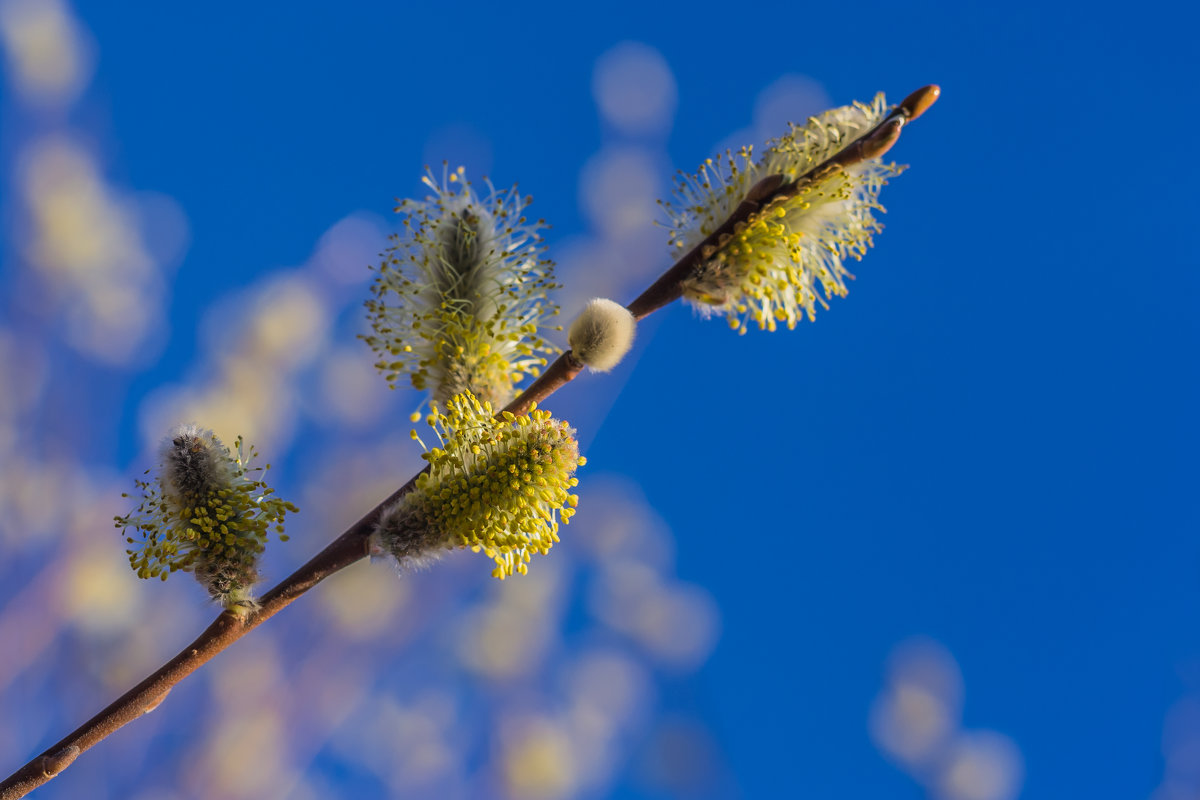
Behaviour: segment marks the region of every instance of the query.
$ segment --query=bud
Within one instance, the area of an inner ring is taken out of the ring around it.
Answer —
[[[403,200],[396,210],[404,216],[404,231],[387,250],[367,306],[374,333],[363,338],[382,357],[378,366],[392,384],[402,375],[408,375],[414,388],[431,391],[433,400],[442,404],[463,390],[501,406],[509,402],[515,384],[527,375],[536,376],[547,363],[545,355],[557,351],[541,335],[559,308],[548,299],[548,292],[556,288],[552,262],[539,258],[544,249],[537,231],[545,227],[544,221],[528,222],[522,213],[531,200],[512,189],[498,190],[485,179],[487,197],[476,194],[460,167],[455,173],[445,173],[439,186],[428,173],[423,181],[433,192],[425,201]]]
[[[445,414],[435,405],[426,420],[443,444],[423,454],[431,468],[420,476],[414,489],[383,511],[371,541],[372,552],[392,554],[402,566],[418,565],[446,549],[465,547],[484,552],[497,563],[492,576],[499,578],[526,571],[532,552],[546,553],[558,540],[558,519],[567,524],[579,499],[568,491],[576,485],[575,469],[586,462],[579,455],[573,429],[537,408],[520,417],[505,411],[501,419],[494,418],[491,405],[466,392],[450,399]]]
[[[270,527],[274,527],[281,541],[286,541],[283,524],[286,511],[297,512],[296,505],[276,498],[261,477],[266,467],[251,466],[257,453],[238,436],[233,452],[210,431],[189,424],[176,429],[162,444],[157,472],[152,479],[135,481],[143,496],[136,511],[115,519],[118,528],[133,529],[142,537],[127,536],[129,563],[140,578],[166,578],[171,571],[191,572],[226,609],[250,609],[256,606],[251,590],[258,579],[257,559],[265,547]]]
[[[611,300],[598,298],[590,301],[568,329],[568,342],[574,356],[594,371],[607,372],[617,366],[632,346],[637,321],[626,308]]]
[[[761,329],[775,330],[779,321],[792,328],[806,315],[814,319],[817,303],[828,309],[826,299],[847,294],[846,279],[853,277],[842,263],[849,257],[860,259],[881,227],[872,212],[885,210],[876,202],[882,185],[903,168],[881,162],[884,146],[862,153],[876,156],[808,176],[795,190],[767,204],[708,253],[690,277],[683,282],[684,296],[704,314],[724,313],[731,327],[744,333],[751,317]],[[869,105],[858,103],[827,111],[768,143],[765,154],[756,161],[747,147],[735,155],[727,151],[723,161],[707,160],[695,176],[682,175],[677,179],[674,203],[663,203],[669,217],[670,243],[682,253],[692,249],[726,221],[760,180],[778,174],[793,182],[834,156],[885,119],[889,110],[881,93]]]

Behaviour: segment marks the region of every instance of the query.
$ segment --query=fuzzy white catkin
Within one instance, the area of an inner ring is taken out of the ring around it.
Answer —
[[[595,371],[606,372],[617,366],[632,346],[636,324],[634,317],[626,308],[611,300],[597,298],[591,300],[571,325],[568,332],[568,342],[574,356]]]

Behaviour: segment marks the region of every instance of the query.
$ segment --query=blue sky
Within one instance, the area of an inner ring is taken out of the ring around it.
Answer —
[[[1200,719],[1188,710],[1200,697],[1200,553],[1196,496],[1198,291],[1195,215],[1193,10],[1169,5],[1010,4],[985,8],[956,4],[753,7],[616,3],[604,6],[210,5],[193,13],[165,3],[78,3],[69,7],[90,72],[70,97],[39,107],[6,82],[0,131],[6,187],[18,187],[29,144],[61,131],[95,160],[105,181],[139,202],[143,220],[187,220],[142,230],[165,284],[151,293],[162,315],[121,363],[88,354],[59,335],[66,306],[29,265],[20,192],[6,190],[0,323],[19,340],[42,340],[44,390],[18,437],[38,458],[62,457],[123,482],[149,464],[149,421],[220,372],[235,325],[302,265],[325,276],[322,336],[353,348],[367,266],[391,226],[393,198],[418,195],[423,165],[444,158],[532,194],[568,287],[606,286],[624,302],[668,265],[664,231],[611,219],[590,193],[630,163],[661,197],[675,168],[690,169],[738,134],[756,136],[774,98],[839,105],[884,91],[893,102],[925,83],[940,83],[943,99],[905,133],[890,156],[912,167],[883,191],[886,229],[854,272],[850,295],[793,332],[735,334],[676,305],[643,324],[634,359],[611,376],[583,376],[548,405],[577,424],[588,447],[578,530],[585,537],[590,473],[642,496],[670,537],[670,578],[703,592],[720,635],[684,668],[647,657],[656,690],[655,718],[694,720],[715,756],[714,796],[948,796],[943,767],[890,753],[871,721],[887,703],[890,669],[914,646],[962,673],[959,730],[998,732],[1020,752],[1020,797],[1171,797],[1200,788],[1180,744],[1200,738]],[[368,416],[332,422],[315,397],[324,367],[305,366],[280,386],[290,409],[266,435],[281,487],[310,493],[330,455],[406,437],[414,393],[393,393]],[[670,90],[657,122],[624,126],[596,106],[597,61],[618,47],[665,66]],[[578,789],[578,796],[668,796],[673,790],[638,777],[649,735],[624,733],[608,780]],[[58,545],[7,539],[6,603]],[[332,744],[306,770],[326,788],[364,787]],[[294,567],[326,541],[317,513],[280,564]],[[322,236],[350,218],[339,264],[321,268]],[[100,685],[57,720],[60,732],[115,693]],[[561,659],[581,647],[576,610],[563,612]],[[5,743],[6,764],[58,735]],[[69,659],[75,634],[68,631],[41,658]],[[198,622],[208,613],[193,585],[179,590]],[[397,476],[416,455],[381,455]],[[399,641],[371,657],[412,659]],[[451,585],[482,592],[468,577],[465,562]],[[418,589],[434,592],[437,572],[419,576]],[[113,793],[140,782],[134,773],[115,780]],[[183,646],[196,623],[162,645]],[[10,699],[5,714],[33,713]]]

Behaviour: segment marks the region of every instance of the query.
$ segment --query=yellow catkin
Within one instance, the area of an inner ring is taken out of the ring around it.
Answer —
[[[579,456],[573,430],[566,422],[553,419],[549,412],[534,408],[526,415],[503,414],[500,420],[493,417],[491,408],[466,391],[451,398],[444,413],[435,405],[429,422],[444,447],[430,448],[424,455],[431,468],[418,479],[415,489],[383,513],[377,532],[380,546],[402,560],[424,557],[431,548],[460,547],[486,553],[496,564],[493,575],[500,578],[524,571],[532,553],[546,553],[558,539],[559,522],[568,523],[579,501],[571,491],[578,483],[573,473],[586,461]]]
[[[741,225],[729,240],[716,246],[683,283],[684,297],[706,314],[717,313],[726,316],[731,328],[743,333],[751,319],[762,329],[774,331],[780,322],[791,328],[805,318],[814,319],[817,305],[826,306],[828,298],[847,295],[846,281],[853,277],[843,263],[849,258],[860,259],[881,227],[873,213],[883,210],[877,201],[881,187],[902,168],[876,158],[836,170],[790,197],[772,202]],[[883,120],[889,110],[881,93],[869,104],[857,103],[828,111],[800,125],[792,125],[785,135],[769,142],[761,158],[755,158],[750,147],[704,163],[695,175],[680,174],[676,183],[675,202],[663,204],[668,216],[670,245],[676,250],[690,250],[727,220],[757,182],[772,174],[795,180],[825,161]]]
[[[530,222],[521,214],[532,199],[512,189],[499,190],[486,181],[487,195],[477,193],[460,169],[453,173],[444,172],[440,184],[430,174],[423,180],[433,193],[423,201],[403,200],[396,210],[403,215],[403,231],[386,251],[367,306],[373,333],[363,337],[381,358],[377,366],[393,384],[405,375],[416,390],[430,390],[435,401],[442,403],[465,389],[482,398],[501,404],[510,400],[514,385],[526,376],[537,376],[555,349],[542,335],[559,309],[549,299],[549,292],[557,287],[552,262],[542,258],[544,248],[538,233],[545,222]]]
[[[116,526],[126,531],[127,553],[131,567],[140,578],[163,578],[175,571],[192,572],[214,597],[228,607],[250,603],[250,588],[257,579],[257,559],[264,549],[270,528],[282,535],[285,513],[297,511],[295,505],[273,496],[262,477],[266,468],[253,466],[254,450],[238,438],[233,449],[225,446],[212,432],[192,426],[181,426],[164,443],[157,473],[149,479],[135,481],[142,498],[135,512],[115,518]]]

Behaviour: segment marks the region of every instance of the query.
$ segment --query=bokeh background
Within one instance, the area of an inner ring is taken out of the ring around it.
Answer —
[[[785,4],[202,4],[0,0],[0,773],[17,768],[191,641],[215,613],[193,581],[138,582],[111,521],[169,425],[195,419],[229,439],[242,432],[272,461],[272,482],[302,509],[264,563],[271,581],[288,574],[420,466],[406,417],[421,401],[413,391],[388,392],[360,340],[369,269],[395,225],[393,197],[420,196],[423,165],[449,163],[533,194],[566,288],[559,299],[567,318],[594,294],[626,301],[669,264],[655,200],[669,194],[672,175],[733,144],[756,143],[829,106],[940,82],[944,99],[906,132],[891,156],[914,166],[884,191],[887,229],[860,265],[850,295],[797,331],[741,336],[676,306],[645,322],[634,354],[613,376],[583,376],[548,405],[577,426],[588,448],[578,518],[526,578],[496,583],[485,558],[460,553],[424,573],[399,577],[385,564],[361,563],[327,581],[176,689],[159,709],[85,754],[38,798],[486,797],[517,798],[935,797],[956,800],[1081,797],[1190,798],[1200,793],[1200,548],[1197,527],[1197,314],[1194,10],[1179,4]]]

